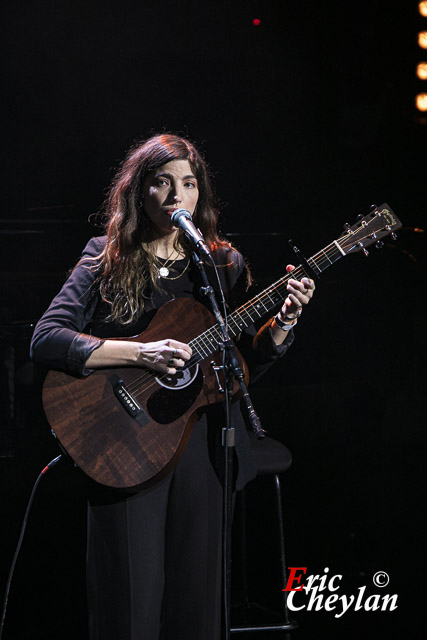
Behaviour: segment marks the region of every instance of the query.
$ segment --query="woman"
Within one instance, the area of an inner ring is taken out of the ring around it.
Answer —
[[[171,375],[186,365],[192,354],[190,346],[173,338],[144,343],[107,338],[133,336],[144,331],[161,305],[172,298],[187,297],[206,303],[200,296],[201,278],[191,259],[191,247],[183,232],[172,225],[171,216],[177,207],[188,210],[211,248],[230,309],[235,307],[249,280],[242,256],[216,234],[217,215],[205,162],[191,142],[173,135],[158,135],[131,149],[113,183],[106,205],[106,237],[92,238],[67,282],[37,325],[32,340],[32,358],[48,367],[79,376],[89,375],[94,369],[121,366],[144,367]],[[221,632],[221,527],[222,501],[220,432],[223,419],[223,408],[217,404],[202,411],[183,455],[173,471],[149,489],[126,494],[90,482],[89,495],[87,575],[91,640],[219,639]],[[259,332],[250,330],[242,334],[238,343],[254,380],[286,352],[293,339],[292,327],[313,295],[314,283],[306,277],[301,282],[289,279],[288,295],[276,317],[269,320]],[[255,475],[245,425],[237,402],[232,407],[233,424],[236,428],[237,490]]]

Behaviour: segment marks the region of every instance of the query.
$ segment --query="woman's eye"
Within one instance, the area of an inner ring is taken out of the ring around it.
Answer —
[[[191,188],[196,188],[196,184],[193,182],[187,182],[185,183],[184,183],[186,187]]]
[[[160,186],[163,186],[168,185],[168,181],[164,178],[160,178],[157,180],[157,184]]]

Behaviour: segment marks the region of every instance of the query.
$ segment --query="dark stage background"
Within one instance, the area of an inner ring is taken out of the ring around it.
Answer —
[[[414,1],[361,0],[357,3],[278,0],[195,2],[9,0],[2,3],[3,147],[1,229],[1,519],[0,559],[3,590],[31,487],[39,471],[58,451],[43,417],[27,350],[32,327],[60,286],[88,238],[99,231],[88,224],[88,216],[99,209],[114,170],[133,141],[159,131],[173,131],[189,136],[203,149],[210,163],[222,209],[221,227],[248,258],[259,288],[283,274],[286,263],[294,261],[286,241],[292,237],[308,256],[339,236],[343,224],[368,211],[371,204],[387,201],[404,223],[397,241],[388,240],[383,250],[347,257],[321,278],[315,299],[299,323],[296,342],[288,356],[253,389],[253,398],[266,430],[293,450],[294,464],[284,479],[288,566],[308,566],[308,573],[342,574],[347,595],[368,584],[367,593],[398,593],[398,610],[391,612],[348,613],[336,620],[333,613],[300,611],[295,640],[358,638],[420,638],[425,570],[425,306],[426,261],[425,234],[413,230],[425,228],[427,125],[417,120],[413,107],[415,62],[422,58],[416,46],[416,32],[424,26]],[[84,483],[78,471],[64,463],[44,479],[37,493],[12,586],[4,640],[86,638],[84,579],[85,531]],[[257,481],[251,488],[250,560],[251,596],[264,604],[276,604],[282,587],[275,574],[271,527],[272,497],[269,486]],[[372,586],[372,575],[386,570],[391,582],[383,591]]]

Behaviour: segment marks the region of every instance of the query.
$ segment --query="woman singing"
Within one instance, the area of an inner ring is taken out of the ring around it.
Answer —
[[[242,256],[217,234],[217,214],[205,162],[192,143],[174,135],[158,135],[132,148],[114,179],[106,205],[106,235],[90,239],[76,267],[35,328],[32,344],[32,356],[35,361],[75,376],[89,376],[96,368],[141,367],[172,375],[184,367],[192,355],[191,347],[171,335],[165,340],[143,342],[109,339],[139,335],[146,329],[160,307],[167,301],[186,296],[208,305],[199,292],[202,284],[199,272],[192,260],[192,249],[184,233],[173,226],[170,217],[178,207],[189,211],[212,251],[230,310],[234,308],[246,290],[249,278]],[[152,486],[136,491],[121,492],[89,481],[87,576],[90,640],[219,640],[221,633],[222,454],[220,440],[225,413],[221,403],[202,409],[183,454],[173,470]],[[257,332],[252,328],[242,333],[238,343],[253,381],[285,354],[293,339],[292,327],[315,291],[312,279],[288,280],[288,294],[279,313]],[[255,476],[246,429],[238,401],[232,404],[232,419],[236,432],[236,490]]]

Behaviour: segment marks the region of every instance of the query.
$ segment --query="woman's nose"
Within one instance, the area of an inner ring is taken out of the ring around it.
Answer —
[[[173,200],[176,202],[181,202],[182,200],[182,199],[179,193],[177,193],[173,196]]]

